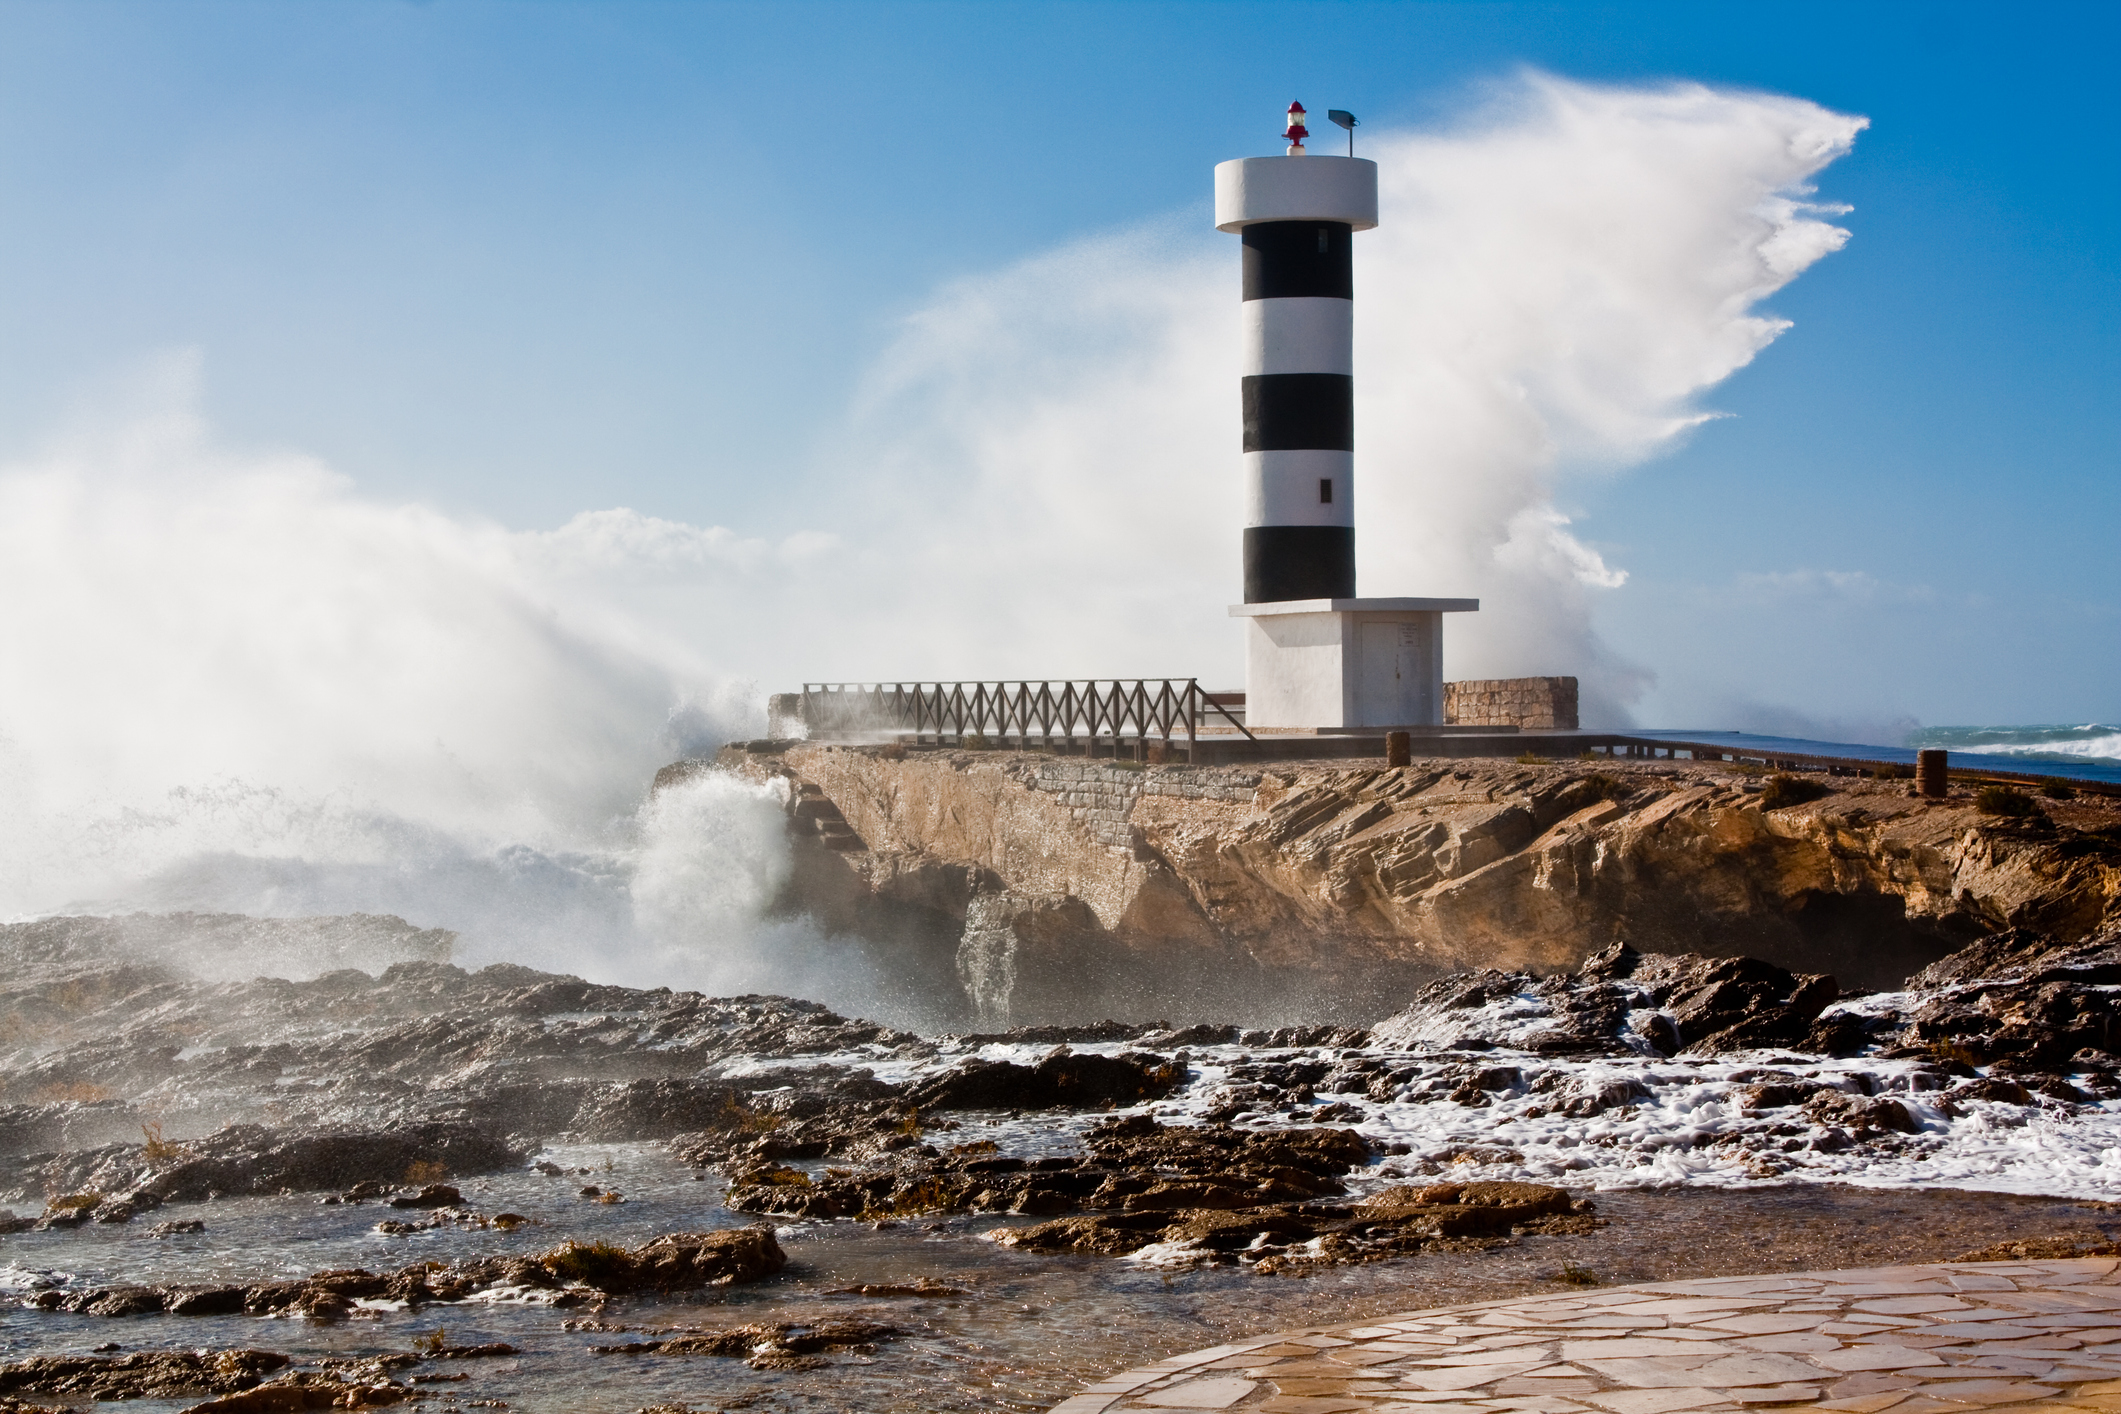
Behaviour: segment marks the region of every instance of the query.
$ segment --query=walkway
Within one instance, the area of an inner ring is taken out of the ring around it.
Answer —
[[[2099,1259],[1964,1263],[1662,1283],[1475,1304],[1393,1316],[1359,1326],[1277,1334],[1182,1355],[1098,1382],[1055,1408],[1051,1414],[1103,1414],[1120,1411],[1236,1410],[1251,1414],[1670,1414],[1706,1409],[1741,1414],[1749,1406],[1810,1406],[1868,1414],[1964,1414],[2026,1406],[2121,1412],[2121,1260]]]

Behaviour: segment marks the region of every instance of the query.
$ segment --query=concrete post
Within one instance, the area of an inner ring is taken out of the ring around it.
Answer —
[[[1923,749],[1918,751],[1916,769],[1918,794],[1923,797],[1940,799],[1948,796],[1948,752],[1943,749]]]
[[[1411,764],[1411,734],[1405,731],[1388,731],[1385,736],[1386,760],[1387,767],[1404,767]]]

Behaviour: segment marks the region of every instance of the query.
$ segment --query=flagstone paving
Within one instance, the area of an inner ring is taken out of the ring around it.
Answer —
[[[1117,1414],[1121,1411],[1233,1410],[1248,1414],[1676,1414],[1818,1407],[1864,1414],[2000,1414],[2021,1406],[2121,1414],[2121,1260],[2095,1259],[1948,1264],[1687,1281],[1589,1290],[1400,1314],[1355,1326],[1280,1333],[1185,1354],[1096,1382],[1050,1414]]]

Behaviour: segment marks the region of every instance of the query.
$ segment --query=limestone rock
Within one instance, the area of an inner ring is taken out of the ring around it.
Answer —
[[[804,743],[723,754],[722,767],[829,798],[867,847],[850,855],[798,841],[788,904],[891,953],[892,966],[956,986],[962,1007],[994,1020],[1133,1014],[1183,1001],[1197,1015],[1264,992],[1347,1008],[1385,979],[1402,987],[1470,966],[1541,974],[1567,971],[1618,941],[1647,953],[1760,958],[1793,974],[1833,975],[1848,987],[1884,989],[1978,936],[2015,926],[2073,943],[2121,915],[2121,802],[2082,797],[2069,816],[2029,830],[1978,814],[1970,800],[1918,801],[1900,783],[1820,776],[1823,798],[1766,813],[1742,772],[1696,763],[1428,761],[1393,769],[1369,763],[1137,768],[1036,753],[885,750]]]

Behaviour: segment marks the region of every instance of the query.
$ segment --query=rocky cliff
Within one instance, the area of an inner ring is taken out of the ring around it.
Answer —
[[[1198,1010],[1260,1019],[1372,1019],[1412,983],[1463,968],[1563,971],[1616,942],[1649,951],[1760,956],[1798,971],[1832,973],[1847,986],[1883,988],[1981,935],[2016,926],[2065,940],[2088,936],[2121,912],[2121,810],[2112,799],[2037,800],[2019,817],[1981,813],[1969,792],[1936,802],[1912,797],[1904,781],[1809,776],[1791,793],[1818,798],[1782,806],[1754,772],[1693,762],[1509,762],[1433,760],[1391,770],[1366,764],[1143,768],[1050,755],[758,743],[724,750],[713,766],[781,784],[790,807],[798,864],[786,903],[881,955],[914,986],[992,1022]],[[664,773],[665,785],[708,763],[687,763]]]

